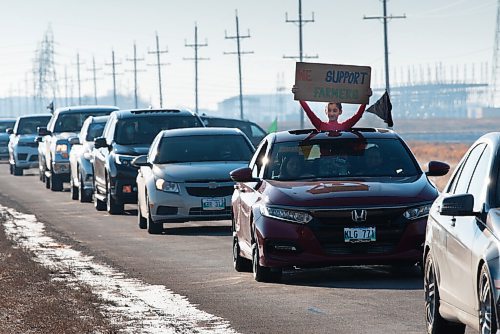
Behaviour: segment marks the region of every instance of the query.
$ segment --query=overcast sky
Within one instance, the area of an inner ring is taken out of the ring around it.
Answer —
[[[50,23],[53,30],[60,90],[64,93],[64,65],[69,75],[76,79],[76,53],[80,52],[82,79],[89,79],[93,55],[100,70],[98,88],[102,95],[112,89],[111,68],[104,63],[111,63],[111,52],[113,48],[120,64],[117,68],[121,75],[117,78],[120,92],[133,94],[132,62],[125,60],[133,56],[133,42],[137,43],[139,56],[146,59],[138,64],[145,72],[139,73],[140,95],[154,106],[158,106],[158,88],[156,67],[146,65],[155,63],[155,58],[146,52],[155,48],[155,31],[159,33],[161,48],[170,51],[162,56],[162,61],[170,64],[162,67],[164,106],[194,108],[194,62],[182,58],[194,58],[194,50],[185,46],[185,42],[194,44],[194,24],[198,24],[199,43],[207,42],[208,46],[199,49],[199,56],[210,59],[199,62],[199,107],[215,109],[218,101],[239,94],[237,56],[222,53],[236,51],[236,41],[225,39],[225,29],[230,36],[236,35],[235,10],[239,10],[240,34],[246,34],[250,30],[251,37],[241,40],[242,50],[255,52],[242,57],[243,92],[247,94],[276,92],[278,86],[284,86],[288,92],[294,81],[295,60],[283,59],[283,55],[298,56],[298,27],[291,23],[285,23],[285,12],[290,19],[298,19],[298,0],[80,0],[25,0],[13,1],[1,0],[0,25],[2,29],[0,44],[0,97],[25,93],[25,79],[28,75],[30,90],[35,51]],[[476,64],[476,74],[487,61],[491,73],[495,33],[497,0],[392,0],[387,2],[388,14],[399,15],[407,14],[407,19],[395,19],[389,22],[389,49],[392,81],[401,80],[397,76],[411,66],[434,66],[438,63],[463,71],[464,65],[472,72],[472,64]],[[375,0],[302,0],[303,18],[310,19],[313,11],[316,22],[305,24],[303,32],[305,54],[320,56],[307,61],[371,66],[373,70],[372,87],[382,84],[384,63],[383,24],[377,20],[364,20],[362,16],[382,16],[382,1]],[[83,92],[88,95],[92,94],[91,81],[83,82]]]

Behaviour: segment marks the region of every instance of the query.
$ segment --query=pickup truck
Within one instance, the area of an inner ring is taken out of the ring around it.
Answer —
[[[120,108],[113,106],[77,106],[73,107],[65,107],[56,109],[46,127],[39,127],[38,132],[40,178],[45,181],[46,188],[56,191],[63,191],[63,182],[69,182],[70,172],[69,152],[71,148],[70,139],[78,135],[85,119],[89,116],[100,116],[107,115]]]

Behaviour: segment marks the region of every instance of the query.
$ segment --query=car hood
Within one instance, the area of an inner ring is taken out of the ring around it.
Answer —
[[[22,135],[18,135],[17,137],[18,142],[34,142],[34,141],[37,136],[36,134],[26,134]]]
[[[359,180],[352,180],[334,181],[330,180],[316,181],[277,181],[267,180],[262,183],[264,199],[270,204],[289,206],[290,205],[306,207],[325,207],[338,206],[342,207],[357,206],[383,206],[404,205],[432,201],[438,196],[438,191],[430,183],[424,173],[420,176],[394,179],[382,178]]]
[[[149,144],[137,145],[120,145],[116,144],[114,149],[115,153],[119,154],[135,156],[142,155],[144,155],[148,153],[150,145]]]
[[[200,162],[186,163],[164,164],[154,165],[153,171],[156,176],[171,181],[181,182],[198,181],[231,181],[229,174],[232,171],[238,168],[244,167],[248,165],[248,161],[236,162],[233,161],[229,162]]]
[[[78,136],[79,133],[75,132],[61,132],[63,133],[58,133],[54,135],[55,139],[58,140],[68,140],[69,138]]]

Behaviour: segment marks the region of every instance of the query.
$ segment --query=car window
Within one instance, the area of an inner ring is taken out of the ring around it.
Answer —
[[[266,178],[278,180],[295,180],[313,178],[371,177],[403,177],[416,176],[421,173],[412,155],[399,139],[364,139],[354,138],[350,139],[340,138],[307,141],[299,142],[290,142],[276,143],[271,152],[268,171]]]
[[[31,134],[37,134],[37,128],[40,127],[46,127],[48,122],[50,118],[50,116],[45,116],[47,117],[38,117],[20,118],[17,124],[17,126],[14,130],[16,134],[20,135]]]
[[[157,157],[154,163],[175,163],[192,162],[215,161],[249,161],[252,156],[252,149],[245,139],[242,135],[198,135],[196,136],[163,137],[160,143]]]
[[[467,193],[469,187],[470,181],[476,166],[480,157],[482,153],[485,148],[485,144],[480,144],[473,148],[470,153],[462,168],[462,170],[457,180],[456,186],[453,191],[454,194],[463,194]]]
[[[116,125],[114,139],[117,144],[125,145],[146,144],[150,144],[158,133],[163,130],[194,127],[200,127],[202,126],[196,117],[192,116],[155,116],[151,117],[135,117],[119,120]]]
[[[13,128],[15,123],[15,121],[0,121],[0,133],[5,133],[7,128]]]
[[[103,131],[106,123],[104,122],[96,122],[90,124],[87,130],[87,132],[85,140],[88,141],[94,141],[95,138],[102,136]]]
[[[112,111],[93,111],[89,112],[73,113],[75,112],[67,113],[63,113],[59,115],[54,126],[54,133],[67,132],[79,132],[86,118],[90,116],[102,116],[110,113]]]
[[[474,211],[478,212],[482,210],[482,206],[485,201],[486,197],[486,192],[489,181],[489,167],[491,155],[491,149],[487,145],[481,156],[473,173],[469,187],[467,191],[470,195],[471,193],[474,197]]]
[[[252,137],[262,138],[265,137],[266,133],[261,129],[257,126],[253,124],[252,123],[251,128]]]

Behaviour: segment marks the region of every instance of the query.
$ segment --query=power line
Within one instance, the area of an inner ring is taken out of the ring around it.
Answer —
[[[155,66],[157,66],[158,74],[159,93],[160,107],[161,108],[163,108],[162,85],[161,72],[161,66],[166,65],[168,64],[162,64],[160,60],[160,55],[164,53],[168,53],[168,49],[162,50],[160,50],[158,33],[156,31],[156,51],[148,51],[148,54],[155,54],[157,59],[157,62]],[[147,65],[151,65],[153,64],[149,64]]]
[[[238,13],[236,9],[235,13],[236,21],[236,36],[228,36],[225,30],[225,39],[236,39],[237,43],[237,52],[224,52],[224,54],[237,54],[238,56],[239,83],[239,87],[240,115],[240,119],[244,119],[243,106],[242,80],[241,57],[242,54],[253,54],[253,51],[241,51],[240,44],[240,40],[246,38],[250,38],[250,34],[249,29],[247,35],[240,35],[239,30],[239,24]]]
[[[392,15],[392,14],[388,16],[387,13],[387,3],[386,5],[387,0],[382,0],[383,4],[383,16],[374,16],[370,17],[366,16],[362,17],[365,19],[381,19],[383,20],[384,28],[384,37],[385,59],[385,72],[386,90],[389,94],[390,92],[389,73],[389,57],[388,44],[387,21],[389,19],[407,18],[406,17],[406,15],[396,16]]]
[[[304,55],[303,50],[303,27],[306,23],[315,22],[314,17],[314,12],[312,12],[312,19],[303,19],[302,14],[302,0],[298,0],[298,19],[294,20],[289,20],[287,11],[286,16],[285,23],[293,23],[297,24],[299,32],[299,56],[282,56],[285,58],[298,59],[301,63],[305,59],[314,58],[318,58],[318,55],[310,56]],[[304,127],[304,113],[301,108],[299,109],[300,115],[300,128],[303,129]]]
[[[81,82],[80,69],[80,65],[81,65],[79,53],[77,53],[77,60],[76,64],[77,68],[77,77],[78,95],[78,105],[80,105],[82,104],[81,97]]]
[[[187,44],[187,42],[185,42],[185,47],[193,47],[195,53],[194,58],[184,58],[184,60],[194,60],[195,62],[195,112],[198,113],[198,61],[201,60],[209,60],[209,58],[206,58],[198,57],[198,49],[201,47],[208,46],[207,42],[206,41],[202,44],[198,43],[198,28],[196,22],[195,25],[195,29],[194,44]]]
[[[140,61],[144,61],[144,58],[137,58],[137,53],[136,44],[134,41],[134,54],[133,58],[129,59],[130,58],[125,59],[128,61],[133,61],[133,64],[134,68],[132,72],[134,73],[134,95],[135,107],[137,110],[138,106],[138,93],[137,86],[138,88],[137,81],[137,73],[140,72],[145,72],[145,70],[138,70],[137,67],[137,62]],[[130,70],[126,70],[126,72],[131,72]]]

